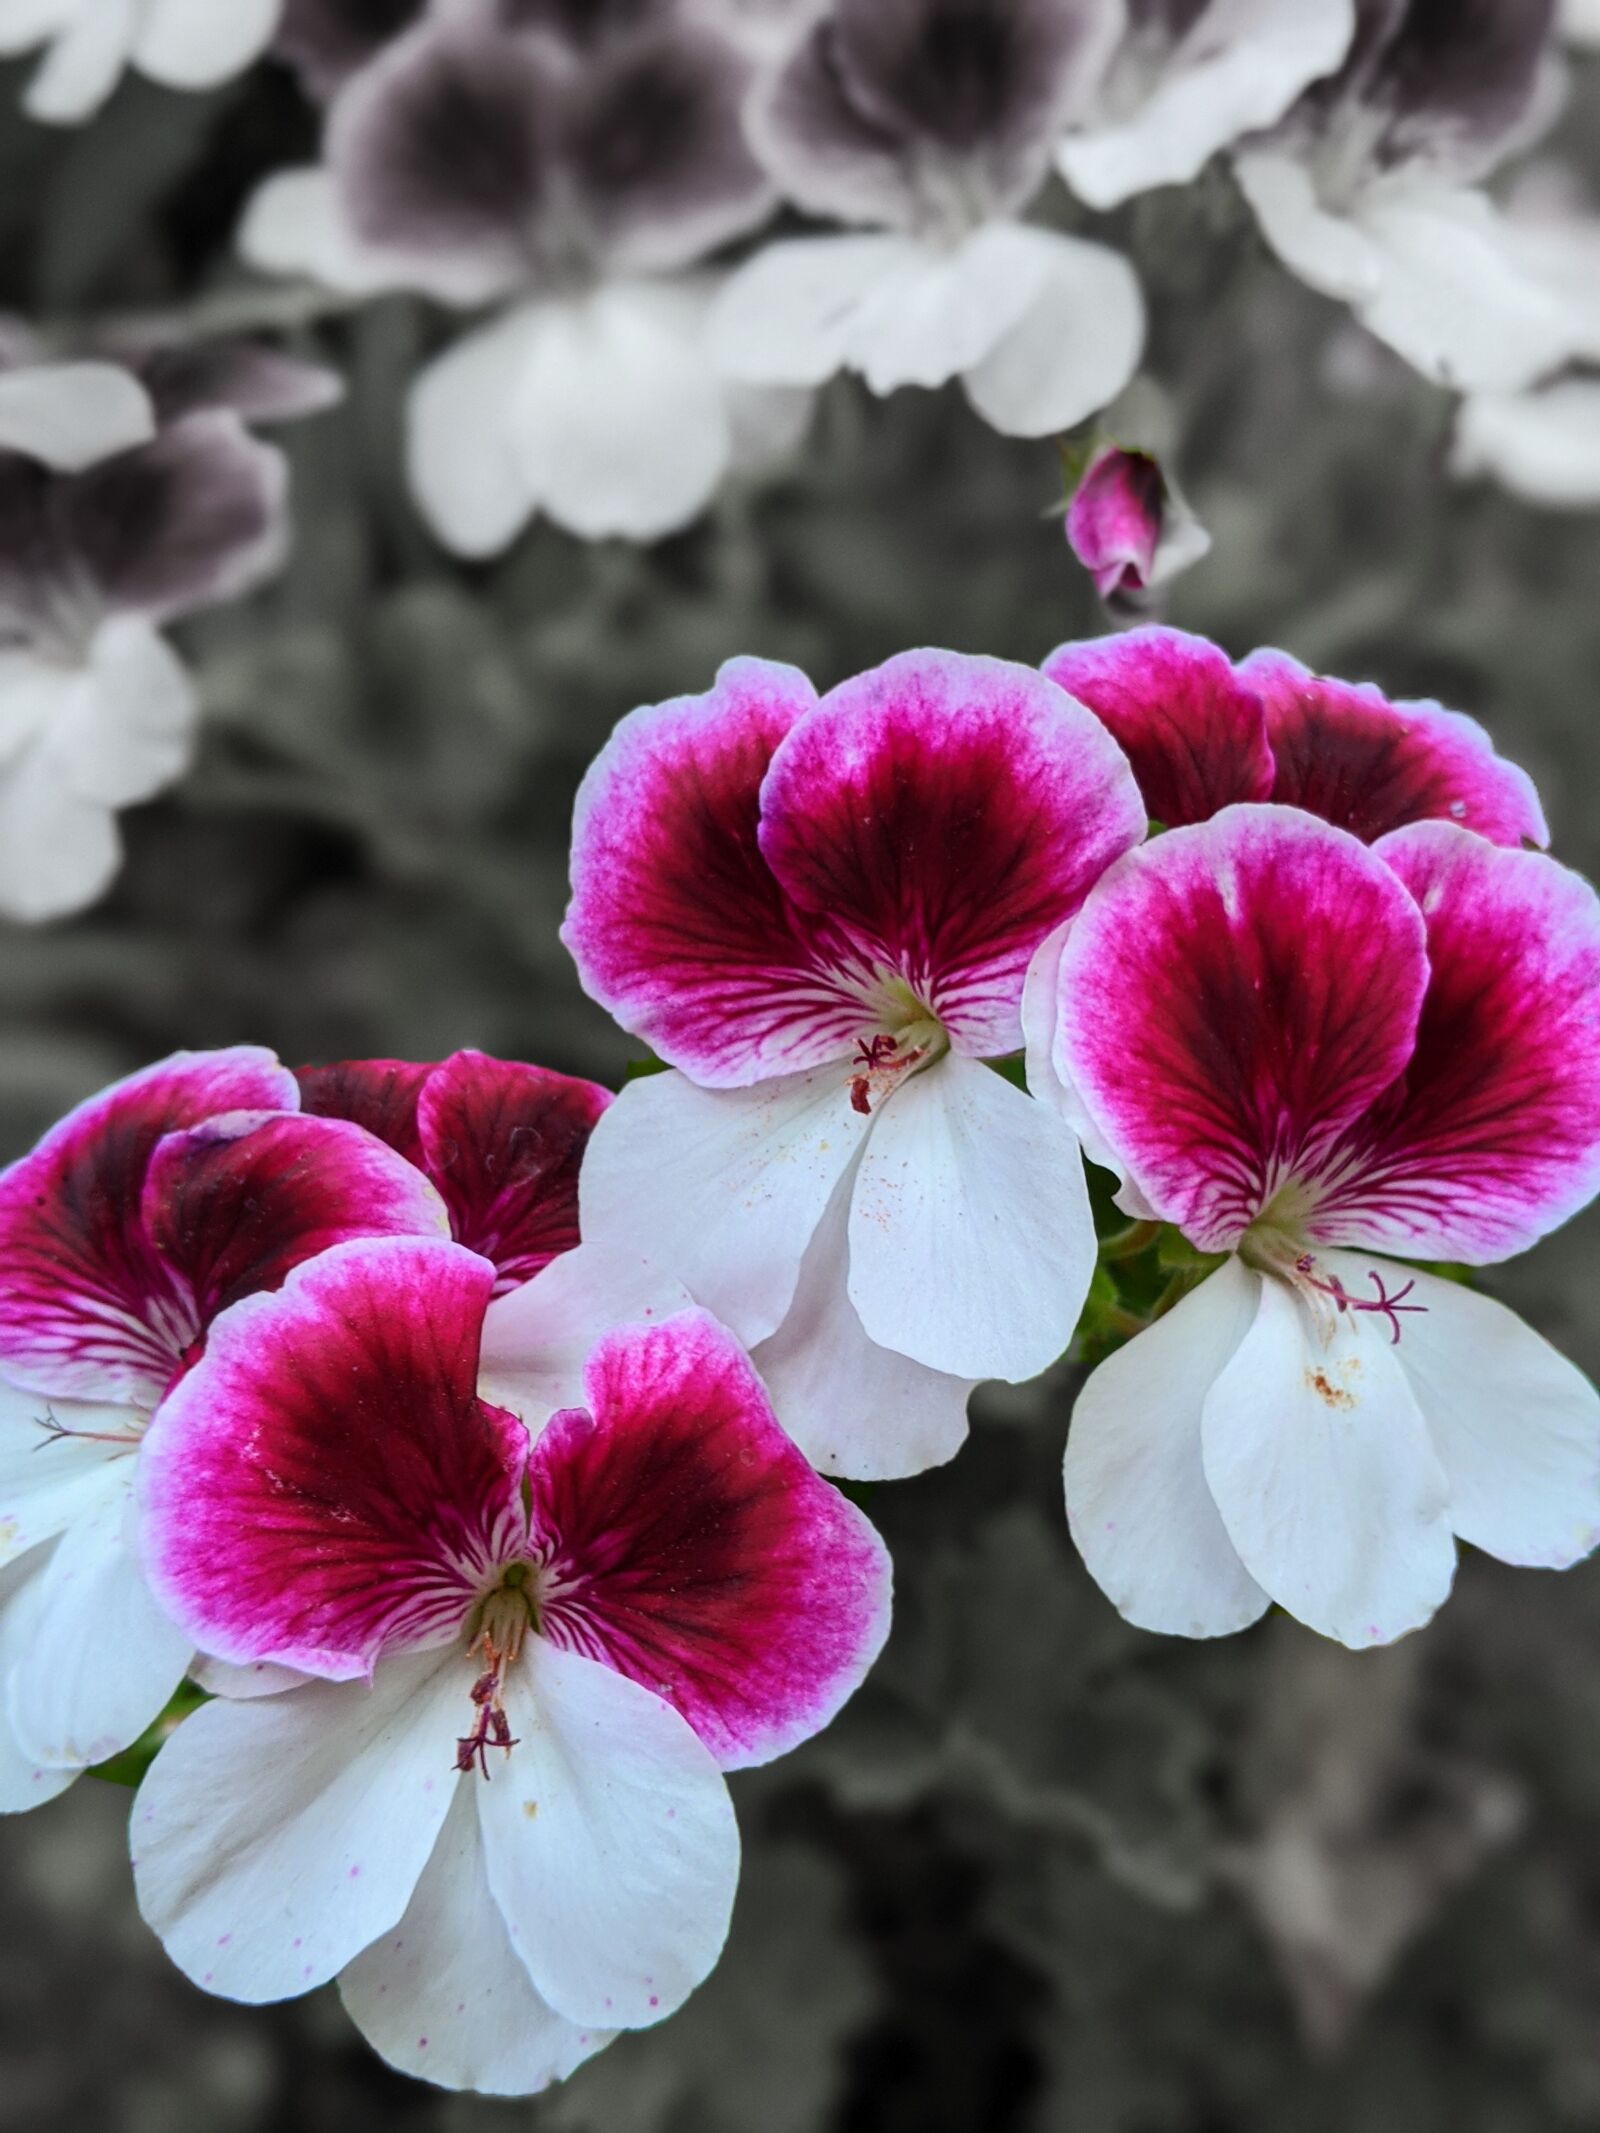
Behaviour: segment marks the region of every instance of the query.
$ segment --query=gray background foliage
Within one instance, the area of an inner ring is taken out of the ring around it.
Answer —
[[[121,1840],[128,1796],[95,1780],[0,1835],[0,2120],[41,2133],[325,2133],[947,2133],[1508,2133],[1600,2125],[1600,1566],[1556,1578],[1469,1559],[1436,1625],[1388,1652],[1351,1657],[1278,1618],[1218,1647],[1159,1641],[1122,1625],[1074,1562],[1059,1511],[1059,1459],[1074,1377],[1066,1365],[1037,1385],[979,1396],[973,1442],[951,1468],[870,1496],[898,1560],[898,1623],[879,1673],[827,1736],[776,1768],[734,1780],[748,1855],[729,1958],[679,2019],[605,2053],[557,2096],[517,2105],[447,2097],[388,2073],[345,2024],[333,1994],[259,2012],[205,1999],[169,1968],[134,1912]],[[349,405],[292,435],[298,546],[280,585],[187,631],[210,717],[196,774],[128,822],[129,864],[110,901],[68,927],[0,933],[0,1155],[20,1152],[70,1101],[173,1046],[265,1040],[293,1061],[367,1052],[432,1057],[466,1044],[614,1077],[629,1047],[581,997],[556,939],[574,782],[614,720],[637,702],[704,686],[721,657],[747,651],[798,660],[823,684],[919,641],[1034,658],[1101,623],[1046,511],[1058,486],[1051,449],[998,440],[953,395],[828,393],[802,453],[657,551],[582,547],[540,528],[494,569],[455,567],[430,545],[406,499],[397,458],[402,385],[439,324],[394,301],[320,329],[353,384]],[[1566,859],[1600,873],[1594,733],[1600,660],[1600,519],[1558,519],[1446,480],[1444,403],[1265,259],[1222,178],[1117,218],[1155,299],[1151,371],[1170,397],[1184,474],[1218,547],[1178,589],[1171,616],[1238,651],[1274,643],[1325,669],[1473,710],[1536,774]],[[311,147],[311,123],[287,77],[268,69],[215,98],[176,99],[131,84],[93,127],[61,137],[11,117],[18,74],[0,74],[0,300],[51,320],[191,298],[230,276],[228,232],[254,178]],[[1492,1283],[1592,1371],[1600,1371],[1594,1214]],[[1592,69],[1555,145],[1599,173],[1600,69]]]

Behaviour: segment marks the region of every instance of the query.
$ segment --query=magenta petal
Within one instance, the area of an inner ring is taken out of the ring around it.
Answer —
[[[1151,1205],[1204,1249],[1228,1250],[1281,1186],[1314,1165],[1406,1066],[1414,1041],[1427,975],[1421,915],[1393,872],[1350,836],[1288,808],[1252,806],[1227,809],[1205,824],[1172,832],[1128,856],[1100,885],[1069,934],[1060,964],[1060,1054],[1078,1097]]]
[[[778,748],[762,792],[761,849],[791,898],[835,941],[834,960],[894,974],[943,1021],[957,1049],[978,1057],[1008,1052],[1021,1045],[1020,1002],[1028,961],[1047,933],[1074,914],[1104,869],[1143,835],[1147,817],[1125,758],[1100,724],[1037,672],[1008,662],[939,651],[915,651],[841,685]]]
[[[1045,674],[1096,714],[1127,754],[1150,817],[1169,828],[1205,821],[1227,804],[1267,800],[1273,793],[1273,764],[1262,701],[1223,652],[1203,638],[1170,628],[1146,627],[1115,636],[1063,645],[1042,664]]]
[[[703,1085],[739,1086],[848,1055],[864,1021],[860,1002],[841,994],[819,967],[809,936],[763,859],[757,841],[761,784],[780,740],[815,707],[812,685],[793,668],[745,658],[724,665],[710,693],[641,709],[622,721],[583,781],[576,809],[571,865],[573,896],[562,932],[586,990],[626,1027]]]
[[[444,1641],[465,1624],[487,1570],[526,1551],[521,1482],[528,1440],[520,1422],[476,1399],[480,1332],[495,1277],[488,1263],[444,1240],[387,1239],[340,1245],[298,1268],[278,1293],[248,1298],[216,1321],[204,1356],[159,1408],[138,1462],[144,1538],[152,1584],[169,1614],[211,1655],[241,1665],[265,1659],[335,1680],[363,1675],[382,1652]]]
[[[705,1312],[686,1311],[653,1326],[621,1329],[604,1337],[591,1355],[585,1382],[590,1411],[567,1410],[553,1418],[535,1446],[530,1465],[533,1529],[548,1535],[554,1551],[543,1627],[552,1640],[605,1662],[674,1704],[725,1768],[759,1763],[789,1749],[824,1725],[863,1678],[887,1631],[891,1565],[875,1531],[838,1491],[818,1477],[780,1426],[747,1355]]]
[[[236,1113],[166,1137],[158,1144],[145,1177],[141,1217],[152,1246],[193,1298],[202,1331],[222,1310],[246,1295],[278,1288],[297,1265],[336,1244],[361,1236],[446,1235],[446,1212],[434,1190],[414,1167],[362,1128],[346,1122],[300,1115]]]
[[[1271,797],[1325,818],[1370,842],[1413,821],[1448,820],[1504,846],[1548,845],[1549,833],[1534,786],[1524,771],[1498,756],[1487,734],[1475,721],[1430,702],[1391,702],[1376,688],[1317,677],[1281,651],[1260,651],[1241,664],[1240,676],[1263,700],[1276,772]]]
[[[142,1403],[158,1398],[198,1328],[188,1301],[154,1252],[139,1217],[145,1172],[162,1138],[225,1111],[293,1109],[298,1099],[293,1077],[263,1048],[238,1047],[214,1052],[179,1053],[120,1082],[78,1107],[0,1179],[0,1371],[22,1387],[64,1397]]]
[[[418,1112],[424,1165],[446,1202],[456,1240],[494,1263],[499,1275],[497,1294],[515,1288],[579,1242],[578,1172],[592,1129],[613,1098],[599,1085],[533,1066],[497,1060],[475,1051],[462,1051],[436,1068],[423,1087]]]
[[[351,1121],[361,1126],[420,1168],[424,1161],[417,1113],[421,1088],[434,1070],[433,1065],[385,1059],[348,1061],[296,1069],[295,1077],[300,1089],[301,1108],[308,1114]]]
[[[1329,1186],[1310,1227],[1317,1239],[1479,1264],[1497,1260],[1528,1247],[1583,1206],[1600,1187],[1600,903],[1588,883],[1541,854],[1505,851],[1444,823],[1414,825],[1385,839],[1377,849],[1416,898],[1426,922],[1431,974],[1413,1058],[1404,1076],[1328,1159]]]
[[[1066,536],[1075,555],[1090,573],[1100,598],[1107,599],[1119,593],[1143,591],[1149,584],[1164,524],[1167,490],[1159,463],[1148,454],[1107,446],[1094,459],[1073,497],[1066,518]]]

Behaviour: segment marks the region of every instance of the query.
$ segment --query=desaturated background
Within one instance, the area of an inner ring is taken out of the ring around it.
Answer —
[[[897,1628],[878,1674],[828,1735],[774,1769],[734,1779],[748,1859],[728,1958],[680,2017],[605,2053],[556,2096],[515,2104],[446,2096],[389,2073],[346,2024],[333,1993],[262,2011],[208,2000],[171,1970],[134,1911],[122,1837],[129,1795],[95,1780],[0,1834],[0,2123],[41,2133],[795,2133],[1495,2133],[1600,2126],[1600,1563],[1557,1578],[1469,1558],[1437,1624],[1388,1652],[1351,1657],[1280,1618],[1216,1647],[1156,1639],[1124,1626],[1074,1562],[1059,1507],[1059,1459],[1074,1383],[1069,1369],[979,1397],[973,1441],[951,1468],[871,1494],[898,1563]],[[1061,538],[1053,450],[1001,441],[948,395],[829,392],[801,454],[656,551],[582,546],[539,528],[495,569],[453,566],[422,532],[398,472],[400,394],[436,324],[399,300],[323,329],[353,388],[347,406],[283,437],[295,460],[296,552],[277,587],[186,632],[210,714],[199,768],[173,795],[127,819],[129,865],[108,902],[67,927],[0,931],[0,1159],[20,1153],[70,1102],[170,1048],[262,1040],[293,1062],[364,1053],[436,1057],[465,1044],[604,1077],[624,1069],[628,1045],[582,997],[557,941],[572,790],[613,721],[636,703],[702,687],[731,653],[795,659],[824,686],[905,646],[931,642],[1029,659],[1104,626]],[[1270,264],[1222,180],[1142,202],[1120,228],[1153,297],[1152,373],[1173,400],[1185,479],[1217,543],[1176,591],[1170,618],[1242,651],[1275,643],[1319,668],[1473,711],[1537,777],[1565,859],[1600,874],[1600,519],[1556,518],[1449,480],[1444,401]],[[184,301],[229,273],[229,232],[256,177],[312,149],[313,126],[288,76],[268,68],[211,99],[127,87],[93,127],[57,136],[14,117],[18,74],[0,71],[0,303],[49,320]],[[1600,1218],[1590,1215],[1492,1283],[1592,1372],[1600,1372]],[[1552,145],[1600,178],[1600,68],[1591,67]]]

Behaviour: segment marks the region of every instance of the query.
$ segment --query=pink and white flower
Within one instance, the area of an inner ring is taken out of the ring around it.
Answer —
[[[283,0],[0,0],[0,56],[48,48],[24,98],[24,107],[36,119],[73,124],[89,117],[111,94],[127,67],[168,88],[196,91],[211,88],[243,71],[264,51],[277,25]]]
[[[1600,905],[1589,886],[1542,854],[1503,849],[1448,822],[1415,822],[1371,847],[1292,808],[1240,805],[1128,855],[1039,955],[1029,982],[1030,1076],[1125,1180],[1123,1206],[1178,1225],[1199,1251],[1229,1256],[1194,1292],[1095,1371],[1078,1400],[1065,1463],[1068,1518],[1090,1571],[1130,1621],[1164,1632],[1209,1637],[1243,1628],[1275,1601],[1312,1627],[1353,1647],[1383,1643],[1425,1623],[1450,1590],[1458,1538],[1510,1562],[1566,1568],[1600,1539],[1600,1397],[1581,1375],[1497,1302],[1397,1259],[1489,1264],[1528,1247],[1584,1205],[1600,1185]]]
[[[999,661],[924,650],[903,655],[818,697],[797,670],[750,659],[726,665],[709,694],[644,708],[623,721],[587,776],[577,804],[566,939],[588,991],[678,1070],[632,1082],[598,1124],[579,1182],[585,1246],[637,1236],[756,1351],[786,1424],[819,1466],[861,1477],[916,1472],[959,1447],[970,1380],[1034,1375],[1067,1346],[1096,1253],[1079,1150],[1061,1122],[982,1063],[1019,1047],[1022,979],[1034,947],[1077,908],[1102,869],[1143,835],[1145,812],[1121,751],[1086,710],[1032,671]]]
[[[162,1752],[137,1799],[132,1827],[140,1904],[180,1967],[207,1989],[249,2002],[286,1998],[338,1976],[347,2009],[386,2058],[444,2085],[523,2094],[564,2075],[616,2032],[670,2015],[718,1959],[738,1874],[738,1835],[722,1771],[770,1760],[824,1726],[862,1678],[887,1632],[890,1565],[875,1532],[784,1436],[750,1363],[728,1333],[699,1310],[603,1336],[586,1362],[583,1406],[558,1413],[538,1435],[479,1395],[479,1345],[495,1269],[453,1242],[387,1241],[338,1247],[217,1324],[204,1360],[167,1402],[146,1446],[142,1492],[155,1588],[185,1630],[237,1665],[285,1666],[316,1679],[280,1693],[217,1700],[189,1719]]]
[[[1201,822],[1231,803],[1272,800],[1316,815],[1370,842],[1409,823],[1429,819],[1449,820],[1503,845],[1548,845],[1549,833],[1535,789],[1524,771],[1498,756],[1478,722],[1431,702],[1391,700],[1374,686],[1317,676],[1284,652],[1260,650],[1237,665],[1206,639],[1168,628],[1148,627],[1117,636],[1063,645],[1045,661],[1043,671],[1100,717],[1128,756],[1152,818],[1169,828]]]
[[[1169,482],[1160,462],[1149,453],[1106,444],[1093,456],[1073,496],[1066,515],[1066,534],[1071,551],[1094,579],[1097,593],[1113,611],[1135,612],[1151,603],[1153,594],[1209,552],[1212,539]]]
[[[85,1767],[127,1747],[156,1717],[186,1672],[194,1646],[163,1614],[145,1586],[130,1515],[133,1480],[149,1419],[203,1347],[211,1324],[240,1298],[279,1286],[294,1267],[341,1239],[445,1231],[445,1209],[421,1175],[357,1126],[297,1115],[296,1083],[268,1052],[245,1048],[173,1056],[80,1105],[0,1181],[0,1578],[0,1809],[17,1810],[55,1796]]]

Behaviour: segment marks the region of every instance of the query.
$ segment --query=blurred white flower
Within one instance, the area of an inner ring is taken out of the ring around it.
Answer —
[[[1578,510],[1600,506],[1600,377],[1572,377],[1522,395],[1473,395],[1462,404],[1456,427],[1451,465],[1459,475],[1489,475],[1526,501],[1552,508]]]
[[[1564,33],[1569,40],[1579,45],[1600,46],[1600,0],[1564,0],[1561,24]]]
[[[29,113],[40,120],[73,124],[90,116],[110,95],[125,69],[131,68],[170,88],[196,91],[214,86],[242,71],[263,52],[277,27],[282,0],[0,0],[0,56],[47,48],[23,101]]]

